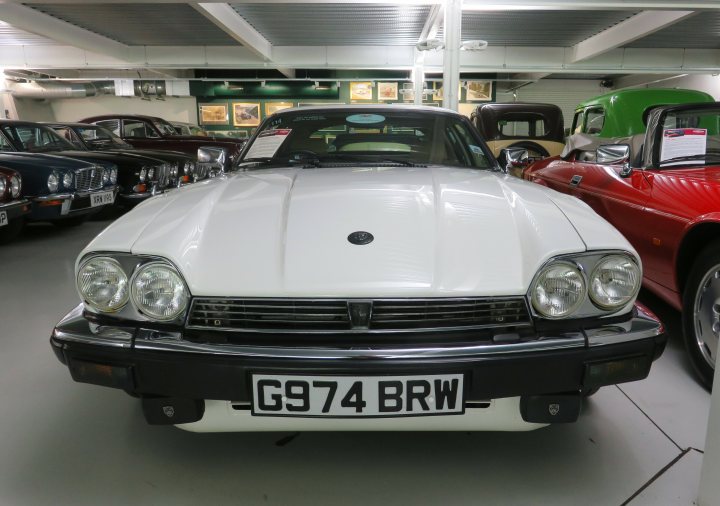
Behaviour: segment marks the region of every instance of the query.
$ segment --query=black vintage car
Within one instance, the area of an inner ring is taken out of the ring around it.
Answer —
[[[178,175],[178,184],[182,185],[207,178],[207,171],[197,166],[197,156],[177,151],[154,149],[139,149],[126,142],[107,128],[98,125],[83,123],[66,123],[54,122],[46,124],[71,143],[77,149],[85,151],[120,153],[124,155],[133,155],[157,159],[174,166]]]
[[[31,202],[31,212],[27,216],[28,221],[50,221],[58,225],[72,226],[81,224],[91,215],[112,204],[116,196],[116,188],[117,168],[111,163],[92,163],[65,157],[47,154],[15,153],[0,153],[0,166],[12,169],[18,172],[22,178],[22,196]]]
[[[155,158],[112,152],[101,152],[78,150],[70,143],[56,133],[53,129],[37,123],[6,120],[0,120],[0,131],[2,135],[0,141],[0,150],[8,152],[43,153],[53,154],[93,163],[100,163],[116,167],[116,181],[119,193],[117,204],[126,207],[131,206],[153,195],[164,191],[177,185],[177,166]]]
[[[16,236],[22,228],[25,216],[30,212],[30,204],[28,200],[22,197],[22,178],[21,174],[14,170],[4,167],[0,165],[0,244],[7,242]]]
[[[521,148],[527,150],[530,157],[537,158],[559,155],[564,147],[564,120],[562,110],[557,106],[552,104],[534,103],[489,103],[478,106],[471,116],[471,120],[487,143],[494,156],[504,165],[503,154],[503,149],[510,148]]]

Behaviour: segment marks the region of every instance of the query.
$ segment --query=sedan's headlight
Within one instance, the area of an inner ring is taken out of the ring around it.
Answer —
[[[0,198],[4,197],[7,187],[7,185],[5,177],[0,177]]]
[[[193,171],[193,163],[189,161],[188,161],[184,164],[184,168],[183,171],[185,175],[190,175]]]
[[[533,307],[538,313],[547,318],[563,318],[575,312],[582,304],[586,296],[586,285],[582,274],[576,266],[569,262],[554,262],[544,267],[536,277],[531,288],[531,299]]]
[[[94,309],[100,312],[114,312],[122,308],[128,301],[128,278],[119,263],[114,259],[107,257],[94,257],[85,262],[78,271],[77,280],[78,291],[85,302]]]
[[[149,180],[152,180],[154,177],[155,173],[155,169],[154,167],[150,167],[147,172],[147,176]]]
[[[65,172],[63,175],[63,187],[68,189],[72,187],[73,181],[73,174],[70,172]]]
[[[166,321],[175,319],[186,310],[189,300],[189,294],[181,277],[173,267],[161,262],[151,262],[142,266],[135,274],[132,280],[131,293],[133,302],[137,309],[149,317],[157,320]]]
[[[612,255],[604,258],[597,264],[590,277],[589,286],[589,292],[590,298],[597,307],[607,310],[615,310],[625,306],[635,298],[640,288],[641,280],[641,274],[639,266],[630,257],[623,255]]]
[[[48,190],[52,193],[56,192],[58,190],[59,184],[59,178],[58,174],[53,172],[48,176],[47,183]]]
[[[21,179],[18,175],[13,175],[10,180],[10,190],[12,198],[16,198],[20,197],[22,184],[21,183]]]
[[[146,181],[147,172],[146,168],[142,168],[139,175],[139,180],[141,183]]]
[[[102,174],[102,176],[103,184],[106,185],[109,183],[110,179],[110,169],[103,169]]]
[[[118,173],[116,168],[114,168],[110,170],[110,180],[111,184],[116,184],[117,182],[117,177]]]
[[[176,178],[178,174],[178,170],[179,162],[170,165],[170,174],[171,178]]]

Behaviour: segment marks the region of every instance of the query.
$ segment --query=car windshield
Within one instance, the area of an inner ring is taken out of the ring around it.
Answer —
[[[74,128],[75,133],[82,138],[85,144],[92,150],[115,149],[132,149],[131,145],[123,141],[121,138],[105,128],[97,126],[78,126]]]
[[[6,125],[2,127],[3,133],[7,136],[20,151],[38,153],[55,151],[70,150],[76,149],[73,145],[60,136],[51,128],[39,125]],[[5,149],[1,145],[0,149]]]
[[[173,136],[178,135],[178,133],[173,126],[173,125],[166,121],[161,119],[153,120],[153,123],[163,136]]]
[[[720,164],[720,108],[714,109],[705,109],[670,111],[665,115],[660,134],[660,165],[664,167],[675,166],[687,166],[705,164]]]
[[[496,165],[481,141],[461,118],[445,113],[413,110],[409,107],[389,109],[342,109],[296,110],[279,114],[266,121],[245,152],[240,166],[246,168],[261,168],[271,165],[281,166],[298,165],[318,167],[331,166],[352,166],[360,164],[385,164],[414,165],[435,164],[486,169],[495,169]]]

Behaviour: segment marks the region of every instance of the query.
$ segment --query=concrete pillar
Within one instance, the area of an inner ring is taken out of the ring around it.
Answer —
[[[418,62],[417,59],[413,69],[413,73],[412,77],[413,79],[414,97],[414,104],[422,104],[423,100],[424,78],[424,66],[422,61]]]
[[[459,95],[458,97],[459,87],[460,49],[461,42],[462,6],[462,0],[445,0],[444,23],[444,33],[445,39],[444,43],[443,64],[443,107],[458,111]]]

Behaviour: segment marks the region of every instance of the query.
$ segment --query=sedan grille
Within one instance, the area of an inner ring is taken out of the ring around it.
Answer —
[[[159,189],[163,189],[167,187],[169,182],[170,172],[170,165],[165,164],[154,167],[152,182],[154,183],[155,187]]]
[[[100,189],[103,187],[103,168],[94,166],[87,168],[79,169],[75,171],[75,184],[77,191],[81,192]]]
[[[194,298],[188,319],[188,327],[221,330],[282,333],[287,332],[379,332],[461,330],[483,328],[518,326],[529,326],[531,322],[525,298],[520,297],[508,298],[380,299],[376,300],[342,299],[246,299],[224,298]]]

